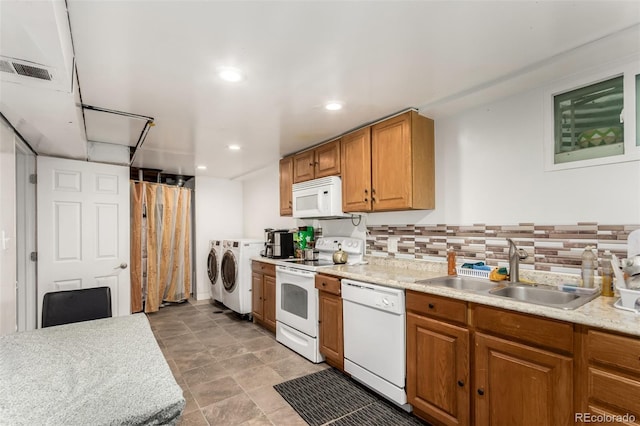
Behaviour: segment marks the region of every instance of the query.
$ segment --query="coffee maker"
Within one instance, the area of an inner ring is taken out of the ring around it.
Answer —
[[[268,227],[265,231],[265,239],[263,255],[270,258],[281,258],[281,259],[293,257],[294,253],[293,234],[287,230],[282,229],[280,230],[276,230]]]

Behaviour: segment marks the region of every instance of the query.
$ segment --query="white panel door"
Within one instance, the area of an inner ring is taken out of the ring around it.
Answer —
[[[128,267],[130,256],[129,168],[98,163],[39,156],[37,193],[38,223],[38,323],[41,325],[43,296],[46,292],[105,286],[111,287],[113,316],[130,315],[130,277]]]

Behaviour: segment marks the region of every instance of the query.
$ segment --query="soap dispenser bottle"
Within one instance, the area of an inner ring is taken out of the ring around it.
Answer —
[[[597,258],[596,257],[592,250],[593,246],[586,246],[582,255],[582,265],[581,269],[582,275],[582,283],[583,287],[588,288],[594,288],[594,278]]]
[[[451,248],[447,250],[447,257],[448,275],[451,276],[455,276],[457,275],[456,266],[456,255],[452,248]]]

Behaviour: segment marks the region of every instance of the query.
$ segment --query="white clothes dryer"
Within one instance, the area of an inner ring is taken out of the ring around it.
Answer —
[[[209,246],[209,250],[207,262],[207,270],[210,286],[210,292],[211,298],[215,301],[222,302],[222,283],[220,270],[222,255],[222,246],[223,248],[222,240],[211,240]]]
[[[223,240],[223,253],[221,262],[222,298],[223,304],[228,308],[240,314],[250,314],[252,311],[252,304],[251,291],[252,287],[251,272],[251,258],[259,256],[265,241],[254,239]]]

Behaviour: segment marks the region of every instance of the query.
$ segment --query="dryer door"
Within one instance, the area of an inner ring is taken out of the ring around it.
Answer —
[[[207,264],[207,268],[208,276],[212,285],[215,285],[217,281],[219,272],[218,269],[218,263],[217,256],[215,248],[211,248],[210,252],[208,256]]]
[[[237,286],[237,274],[238,270],[236,257],[231,250],[227,250],[224,254],[222,259],[221,268],[221,272],[224,289],[227,293],[232,293]]]

